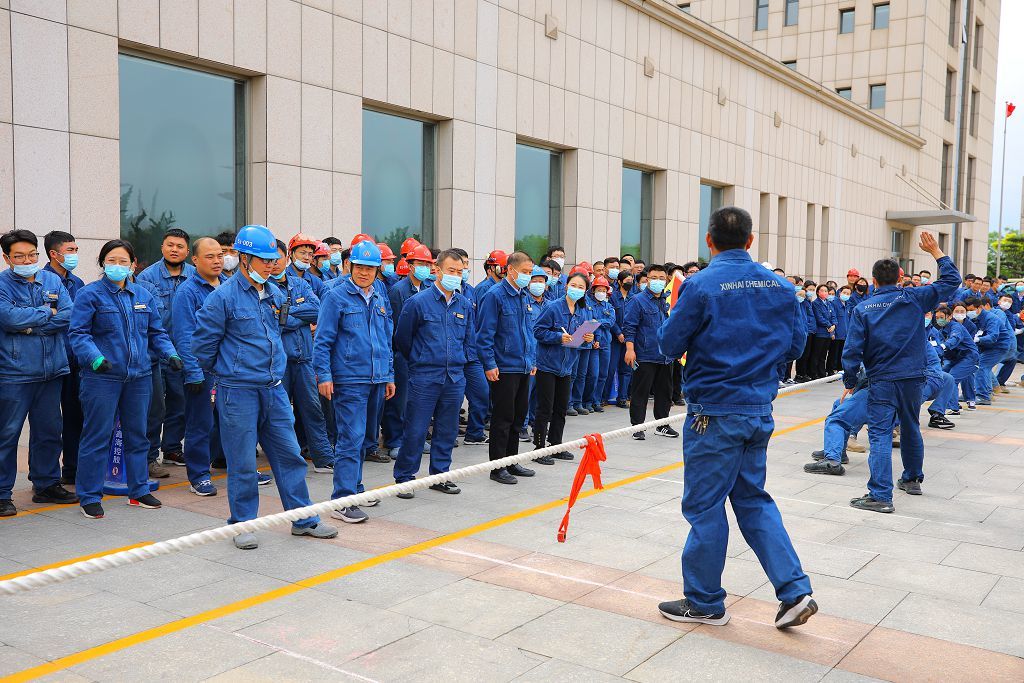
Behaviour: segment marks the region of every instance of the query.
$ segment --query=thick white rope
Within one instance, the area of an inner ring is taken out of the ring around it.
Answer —
[[[516,464],[526,463],[536,458],[586,446],[586,439],[582,438],[556,445],[473,465],[407,482],[394,484],[362,493],[289,510],[243,522],[223,526],[140,547],[33,573],[0,582],[0,593],[10,595],[108,569],[119,567],[220,540],[231,539],[240,534],[259,531],[348,507],[366,505],[370,502],[428,488],[433,485],[471,477]],[[636,432],[684,421],[688,414],[680,413],[672,416],[601,433],[605,441],[626,437]],[[839,374],[779,389],[780,394],[833,381],[842,376]]]

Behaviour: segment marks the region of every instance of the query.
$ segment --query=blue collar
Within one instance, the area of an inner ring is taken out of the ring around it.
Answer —
[[[115,294],[121,291],[121,287],[104,275],[99,278],[100,280],[109,292]],[[136,286],[131,275],[126,280],[124,290],[134,297],[136,294]]]
[[[739,248],[722,251],[710,260],[710,264],[714,264],[715,262],[720,260],[731,261],[743,261],[752,262],[752,259],[749,253],[745,249]]]

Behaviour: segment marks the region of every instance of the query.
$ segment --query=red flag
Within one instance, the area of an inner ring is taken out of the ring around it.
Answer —
[[[668,298],[669,310],[673,309],[678,300],[680,291],[685,280],[684,276],[679,271],[675,271],[673,279],[668,286],[669,293]]]
[[[1014,112],[1016,108],[1014,104],[1010,102],[1007,102],[1006,107],[1006,117],[1009,118]]]

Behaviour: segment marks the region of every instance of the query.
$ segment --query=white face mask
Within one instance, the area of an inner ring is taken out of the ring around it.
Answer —
[[[602,291],[594,292],[594,296],[597,301],[602,302],[606,301],[607,297],[607,293]]]
[[[954,313],[953,316],[954,319],[959,322],[963,322],[966,318],[966,314],[962,313]]]
[[[999,303],[999,308],[1005,311],[1006,310],[1010,309],[1011,305],[1011,302],[1001,301]]]
[[[238,256],[230,253],[223,256],[223,266],[224,270],[229,271],[236,270],[239,264],[239,260]]]
[[[564,257],[559,257],[551,259],[557,263],[558,263],[559,267],[563,269],[565,265],[565,261]]]

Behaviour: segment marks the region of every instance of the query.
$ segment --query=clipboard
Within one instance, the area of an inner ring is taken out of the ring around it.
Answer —
[[[583,336],[587,334],[593,333],[601,326],[601,322],[596,320],[588,320],[581,323],[578,329],[572,335],[572,341],[562,346],[570,348],[580,348],[584,343]]]

